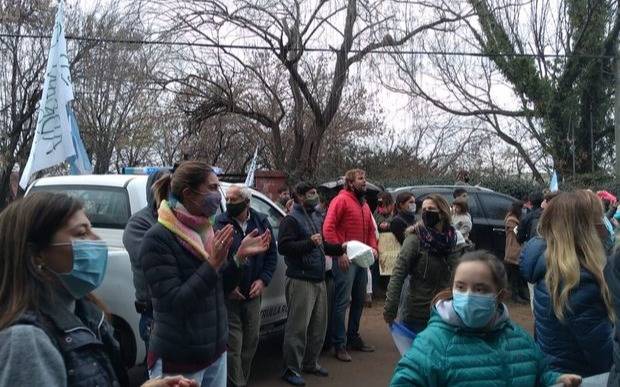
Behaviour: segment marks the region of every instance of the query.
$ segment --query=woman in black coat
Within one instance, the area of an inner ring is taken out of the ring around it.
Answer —
[[[415,196],[410,192],[400,192],[396,198],[396,205],[395,210],[396,214],[392,220],[390,226],[390,230],[402,246],[405,238],[405,230],[410,226],[414,225],[416,221],[415,212],[416,214],[416,207]]]
[[[154,323],[150,338],[147,362],[151,379],[170,374],[181,374],[196,381],[204,386],[226,386],[226,347],[228,336],[228,323],[222,277],[223,269],[226,265],[236,265],[238,269],[250,256],[267,251],[271,237],[268,231],[259,236],[255,231],[244,238],[232,262],[227,261],[228,251],[232,242],[233,228],[230,224],[214,234],[213,227],[213,217],[222,203],[218,178],[210,167],[203,162],[190,161],[182,163],[171,175],[164,176],[155,183],[153,189],[158,204],[158,222],[146,234],[141,246],[140,255],[147,283],[151,290],[154,313]],[[237,286],[239,275],[235,280],[227,281],[232,287]]]

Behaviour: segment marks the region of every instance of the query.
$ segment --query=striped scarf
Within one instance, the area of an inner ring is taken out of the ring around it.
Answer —
[[[163,200],[160,205],[158,212],[158,222],[175,234],[182,246],[191,252],[196,256],[205,260],[209,258],[214,234],[211,220],[206,217],[191,215],[180,202],[172,198],[169,200]]]

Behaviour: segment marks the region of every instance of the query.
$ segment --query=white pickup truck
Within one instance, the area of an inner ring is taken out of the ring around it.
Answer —
[[[80,198],[84,203],[86,212],[97,234],[109,244],[109,259],[106,275],[101,287],[96,290],[95,294],[100,297],[110,310],[117,338],[120,343],[124,361],[127,367],[131,367],[145,359],[145,346],[139,335],[139,315],[134,308],[135,292],[129,256],[122,243],[122,234],[128,220],[132,215],[147,205],[146,186],[148,175],[89,175],[85,176],[66,176],[41,178],[32,183],[27,192],[43,191],[62,192]],[[287,312],[284,291],[285,263],[280,256],[277,267],[272,280],[262,299],[261,320],[261,335],[265,336],[283,330]],[[266,214],[273,229],[273,238],[277,239],[280,221],[284,216],[283,211],[266,196],[252,189],[253,198],[250,206],[257,211]],[[221,183],[222,197],[230,184]],[[221,205],[221,211],[225,210],[225,200]]]

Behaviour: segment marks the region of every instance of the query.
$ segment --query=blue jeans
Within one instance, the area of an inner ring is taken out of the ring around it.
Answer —
[[[227,355],[225,351],[213,364],[202,370],[193,373],[183,374],[183,376],[189,379],[193,379],[195,381],[202,387],[226,387],[227,379]],[[158,359],[152,369],[149,369],[149,378],[154,379],[158,377],[173,376],[178,374],[163,374],[161,359]]]
[[[347,342],[359,337],[359,327],[364,305],[366,295],[367,277],[367,269],[363,268],[351,263],[347,271],[342,273],[335,259],[332,271],[334,275],[335,292],[334,309],[332,320],[332,343],[336,349],[340,349],[344,348]],[[345,316],[347,308],[350,305],[349,317],[347,330],[345,334]]]
[[[141,315],[139,323],[139,333],[142,340],[145,342],[146,352],[148,352],[149,338],[153,323],[153,314],[152,310],[145,312]]]

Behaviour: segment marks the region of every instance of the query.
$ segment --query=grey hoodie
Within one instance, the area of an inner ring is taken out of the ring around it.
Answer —
[[[147,231],[157,222],[157,206],[152,189],[152,185],[164,174],[162,172],[158,172],[149,176],[146,187],[147,206],[133,215],[129,220],[123,234],[123,244],[129,255],[132,268],[136,300],[149,303],[151,299],[151,295],[145,280],[139,253],[142,240]]]

